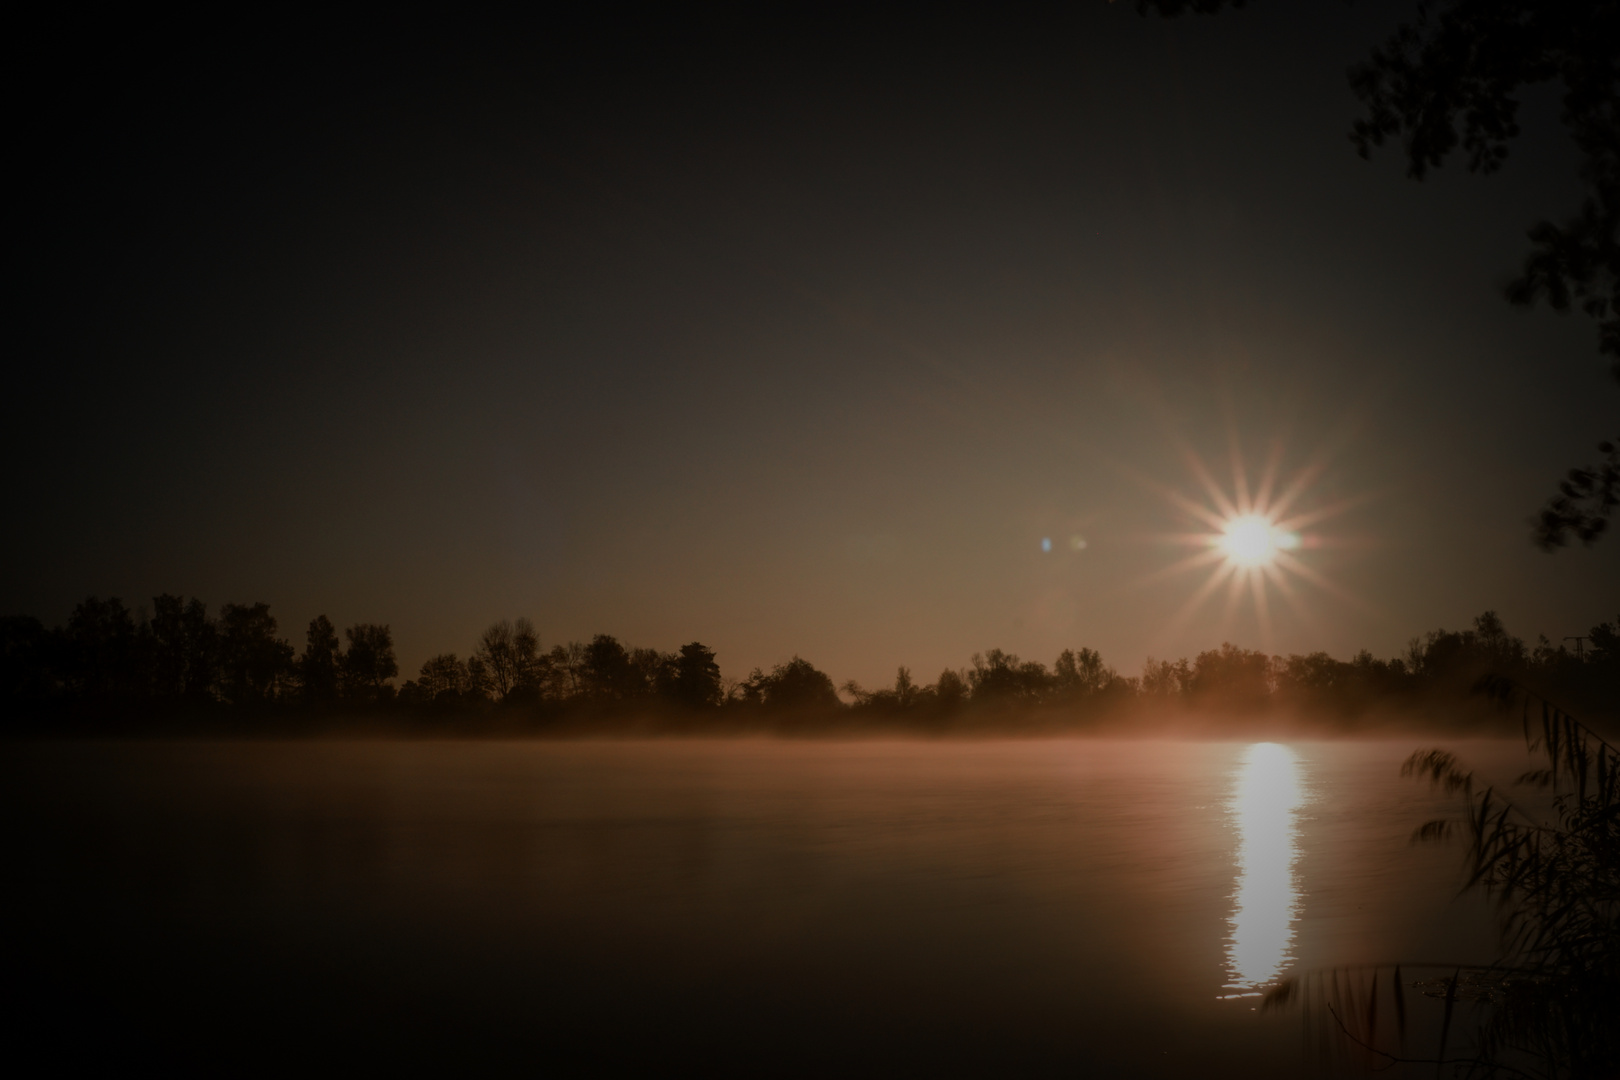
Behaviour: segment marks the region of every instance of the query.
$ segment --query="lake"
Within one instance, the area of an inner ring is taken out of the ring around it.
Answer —
[[[1370,960],[1489,960],[1494,937],[1482,902],[1457,895],[1459,850],[1407,843],[1413,827],[1454,805],[1397,772],[1405,755],[1435,739],[1286,743],[1066,740],[952,741],[373,741],[14,743],[3,747],[9,1041],[70,1069],[142,1062],[177,1072],[326,1071],[923,1075],[1292,1077],[1313,1074],[1298,1012],[1260,1012],[1258,989],[1284,972]],[[1507,779],[1526,767],[1515,743],[1443,742]]]

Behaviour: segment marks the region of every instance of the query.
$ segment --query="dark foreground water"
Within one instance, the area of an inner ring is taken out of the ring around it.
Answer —
[[[15,744],[0,747],[4,856],[6,1044],[57,1072],[126,1067],[226,1075],[246,1071],[585,1074],[1278,1077],[1316,1074],[1296,1013],[1258,1012],[1256,989],[1282,971],[1372,960],[1489,959],[1492,934],[1480,903],[1456,899],[1458,851],[1407,844],[1411,828],[1451,805],[1397,772],[1418,738],[1396,742],[1258,744],[1197,742],[306,742]],[[1514,776],[1521,756],[1508,744],[1449,744]]]

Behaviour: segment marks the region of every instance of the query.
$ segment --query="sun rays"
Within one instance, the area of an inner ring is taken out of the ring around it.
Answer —
[[[1190,449],[1183,449],[1184,460],[1196,484],[1198,498],[1165,486],[1160,491],[1186,517],[1190,530],[1163,537],[1174,546],[1191,549],[1186,555],[1148,576],[1143,582],[1203,573],[1203,579],[1170,618],[1164,633],[1174,635],[1213,599],[1224,598],[1220,629],[1223,634],[1242,610],[1251,608],[1263,644],[1273,640],[1273,599],[1280,599],[1301,622],[1314,622],[1301,587],[1306,585],[1357,608],[1366,606],[1312,565],[1315,552],[1346,542],[1324,532],[1323,525],[1364,500],[1360,496],[1323,501],[1320,488],[1325,463],[1320,455],[1295,471],[1284,474],[1281,444],[1274,445],[1257,473],[1252,475],[1235,443],[1231,453],[1231,483],[1223,485],[1202,458]]]

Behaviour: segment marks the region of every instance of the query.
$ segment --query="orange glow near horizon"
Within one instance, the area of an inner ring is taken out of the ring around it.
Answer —
[[[1254,996],[1279,976],[1290,958],[1301,900],[1294,870],[1299,853],[1297,815],[1306,798],[1297,756],[1288,747],[1273,743],[1258,743],[1248,747],[1237,770],[1228,804],[1238,835],[1238,877],[1226,951],[1226,997]]]

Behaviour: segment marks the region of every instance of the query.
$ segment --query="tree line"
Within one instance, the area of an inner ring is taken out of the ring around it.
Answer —
[[[497,621],[481,634],[468,654],[433,655],[402,685],[390,626],[358,622],[341,631],[323,614],[309,622],[301,651],[282,637],[268,604],[225,604],[213,615],[201,600],[162,595],[134,613],[117,599],[86,598],[58,628],[30,616],[0,617],[0,702],[12,730],[40,730],[77,721],[139,730],[141,721],[183,717],[204,725],[251,717],[387,716],[408,723],[501,717],[510,723],[539,725],[630,715],[688,727],[843,723],[948,729],[1038,715],[1056,723],[1081,723],[1153,710],[1226,716],[1289,713],[1342,724],[1381,709],[1417,708],[1454,702],[1485,676],[1511,678],[1596,715],[1611,714],[1620,702],[1620,620],[1595,626],[1571,648],[1542,638],[1533,646],[1508,633],[1497,614],[1487,611],[1463,631],[1436,630],[1416,639],[1397,657],[1380,660],[1364,650],[1346,662],[1323,653],[1277,656],[1228,644],[1174,661],[1149,658],[1137,676],[1122,675],[1091,648],[1066,649],[1051,666],[998,649],[974,654],[966,667],[948,668],[926,685],[901,666],[892,685],[870,690],[851,680],[841,685],[800,656],[736,680],[723,677],[713,649],[694,641],[671,652],[626,645],[610,634],[545,647],[529,619]]]

